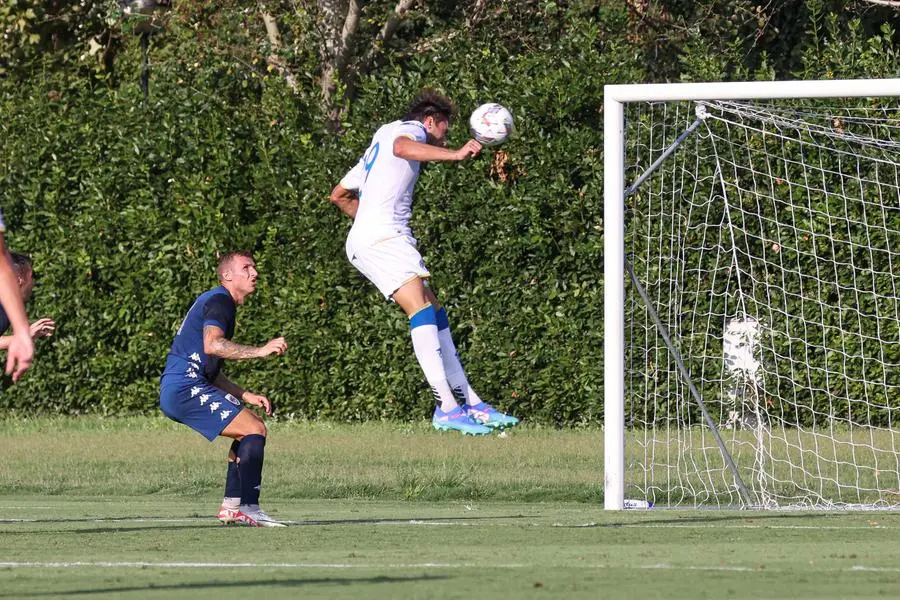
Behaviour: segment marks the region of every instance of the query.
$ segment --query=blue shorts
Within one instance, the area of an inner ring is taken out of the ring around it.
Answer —
[[[174,421],[185,424],[211,441],[215,439],[242,410],[241,402],[232,395],[224,392],[201,378],[189,379],[179,376],[166,375],[162,377],[160,395],[160,406],[164,414]]]

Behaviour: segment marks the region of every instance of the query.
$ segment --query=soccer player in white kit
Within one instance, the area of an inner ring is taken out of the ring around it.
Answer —
[[[464,434],[481,435],[517,424],[519,419],[502,413],[483,401],[470,386],[452,340],[446,311],[424,280],[430,277],[409,226],[414,187],[423,161],[463,161],[478,154],[483,146],[473,139],[455,150],[444,147],[454,108],[450,100],[433,90],[427,89],[414,99],[403,119],[386,124],[378,129],[362,158],[341,180],[331,193],[331,201],[354,220],[346,242],[347,257],[354,266],[375,285],[386,298],[395,301],[408,315],[415,355],[433,392],[436,402],[432,423],[437,430],[458,430]]]

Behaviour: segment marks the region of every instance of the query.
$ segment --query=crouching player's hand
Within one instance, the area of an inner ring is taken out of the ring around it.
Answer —
[[[283,337],[279,337],[271,340],[263,346],[258,349],[258,356],[264,358],[273,355],[283,355],[287,349],[287,343]]]
[[[265,396],[246,391],[243,395],[242,399],[246,404],[261,407],[267,415],[271,416],[273,413],[273,407],[271,401]]]

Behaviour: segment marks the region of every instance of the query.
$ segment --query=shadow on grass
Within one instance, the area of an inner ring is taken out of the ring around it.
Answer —
[[[42,519],[7,521],[0,520],[0,524],[40,525],[47,524],[92,524],[145,522],[143,526],[112,526],[86,528],[45,530],[26,529],[18,531],[4,530],[3,535],[76,534],[94,534],[148,531],[226,528],[213,518],[189,518],[189,522],[181,524],[158,525],[157,523],[168,523],[178,518],[168,517],[117,517],[108,519],[100,518]],[[469,521],[525,519],[535,517],[532,515],[508,515],[452,517],[396,518],[383,519],[368,518],[319,520],[283,521],[291,527],[308,527],[338,525],[400,525],[464,523]],[[243,528],[235,525],[227,528]]]
[[[445,580],[449,576],[427,575],[413,577],[395,577],[381,576],[366,578],[321,578],[245,581],[226,582],[216,581],[162,585],[152,584],[141,586],[95,588],[65,591],[18,593],[10,594],[0,593],[0,598],[53,597],[100,594],[117,594],[133,592],[155,592],[221,589],[224,593],[235,588],[266,587],[274,587],[291,588],[312,585],[344,585],[367,584],[400,583]]]
[[[370,524],[379,525],[428,524],[461,523],[473,521],[536,518],[532,515],[515,514],[515,515],[472,516],[464,517],[437,517],[417,518],[413,517],[405,518],[389,518],[385,519],[373,518],[318,520],[314,519],[288,522],[293,526],[351,525],[365,525]]]
[[[3,536],[20,535],[27,535],[31,536],[48,534],[71,535],[97,534],[112,533],[124,533],[144,531],[148,532],[171,531],[182,531],[190,529],[208,529],[212,527],[221,527],[221,525],[209,523],[211,524],[196,524],[157,526],[150,525],[141,527],[131,527],[119,526],[88,528],[66,529],[30,529],[19,531],[3,531]],[[55,521],[55,523],[63,523],[67,521]]]
[[[797,520],[849,518],[860,514],[851,512],[796,512],[788,513],[744,512],[736,509],[733,514],[699,515],[693,516],[666,518],[656,518],[660,514],[651,510],[640,512],[648,518],[624,522],[606,523],[594,523],[574,525],[555,525],[561,528],[604,528],[651,527],[655,525],[686,525],[709,524],[736,522],[756,524],[763,528],[767,522],[772,522]],[[898,513],[878,513],[882,515],[889,514],[900,516]]]

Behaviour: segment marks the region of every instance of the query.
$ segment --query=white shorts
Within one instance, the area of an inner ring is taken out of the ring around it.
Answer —
[[[400,287],[417,277],[425,279],[431,276],[417,248],[417,241],[412,237],[404,234],[367,245],[354,244],[352,238],[348,238],[345,248],[347,256],[353,266],[376,286],[386,299],[390,298]]]

